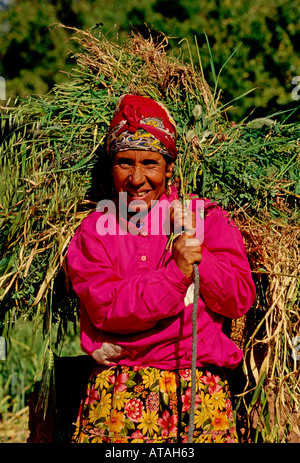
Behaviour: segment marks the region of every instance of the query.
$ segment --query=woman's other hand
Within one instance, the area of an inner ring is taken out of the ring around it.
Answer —
[[[92,353],[92,357],[96,360],[97,363],[104,365],[108,365],[116,363],[119,360],[127,355],[128,353],[125,349],[118,345],[113,344],[104,342],[101,347],[101,348],[96,350]]]

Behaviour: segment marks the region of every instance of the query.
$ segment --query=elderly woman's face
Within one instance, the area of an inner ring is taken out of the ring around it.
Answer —
[[[151,201],[158,200],[164,191],[166,180],[172,176],[174,163],[167,165],[165,160],[161,154],[156,152],[132,150],[117,153],[114,158],[112,174],[117,193],[127,192],[127,203],[129,207],[132,201],[136,201],[134,205],[138,205],[137,201],[141,201],[141,209],[150,209],[151,205]]]

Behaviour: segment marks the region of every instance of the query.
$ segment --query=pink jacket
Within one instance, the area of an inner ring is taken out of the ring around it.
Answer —
[[[152,366],[169,370],[190,368],[192,351],[192,304],[185,295],[192,282],[178,269],[170,251],[165,251],[168,236],[164,234],[157,235],[143,233],[145,224],[140,227],[138,235],[125,234],[121,223],[116,223],[114,216],[110,215],[109,224],[117,231],[116,235],[100,235],[102,213],[95,211],[83,220],[69,246],[67,257],[68,268],[73,287],[81,302],[81,347],[84,352],[91,354],[105,342],[116,344],[128,350],[128,355],[117,363],[132,366]],[[224,317],[237,318],[246,313],[254,302],[255,289],[240,232],[219,207],[206,200],[204,225],[203,258],[199,265],[200,293],[198,308],[198,346],[197,367],[211,364],[233,368],[240,363],[243,353],[221,330]],[[159,202],[164,221],[170,201],[164,194]],[[148,229],[155,209],[157,205],[147,215]],[[202,240],[201,231],[197,225],[196,237]],[[191,200],[191,207],[195,209],[197,200]]]

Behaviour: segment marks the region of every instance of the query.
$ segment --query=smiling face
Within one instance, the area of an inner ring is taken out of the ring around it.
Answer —
[[[141,203],[140,210],[151,209],[151,201],[159,200],[165,188],[166,180],[172,177],[174,163],[167,164],[164,158],[160,153],[148,151],[128,150],[129,151],[119,152],[114,157],[112,173],[115,186],[117,193],[127,192],[127,205],[129,209],[131,201],[135,201],[135,206],[137,206],[139,200]]]

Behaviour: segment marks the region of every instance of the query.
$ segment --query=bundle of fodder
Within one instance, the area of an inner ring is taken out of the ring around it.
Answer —
[[[230,323],[231,336],[245,351],[246,389],[240,400],[244,402],[250,418],[259,410],[256,428],[258,437],[265,441],[285,439],[293,412],[298,414],[299,394],[299,375],[292,345],[299,330],[299,249],[299,214],[297,208],[300,193],[299,176],[300,125],[271,118],[233,124],[227,120],[226,113],[232,103],[221,105],[217,86],[212,91],[204,79],[200,59],[198,67],[190,61],[186,62],[168,51],[168,39],[163,36],[155,41],[133,33],[124,44],[109,40],[96,28],[90,31],[73,30],[73,37],[80,49],[75,53],[76,65],[65,83],[55,87],[49,95],[18,102],[15,106],[1,109],[1,154],[0,245],[1,322],[5,330],[14,320],[24,318],[38,324],[42,316],[45,328],[45,343],[41,357],[52,365],[51,327],[58,321],[61,334],[69,320],[77,321],[78,299],[69,291],[64,269],[64,259],[70,240],[83,217],[96,207],[97,201],[111,194],[104,154],[105,135],[116,103],[121,95],[128,92],[148,96],[162,102],[169,108],[177,123],[179,154],[175,170],[182,192],[192,191],[216,201],[232,214],[243,234],[258,292],[257,303],[242,321]],[[276,426],[269,418],[271,396],[275,396]]]

